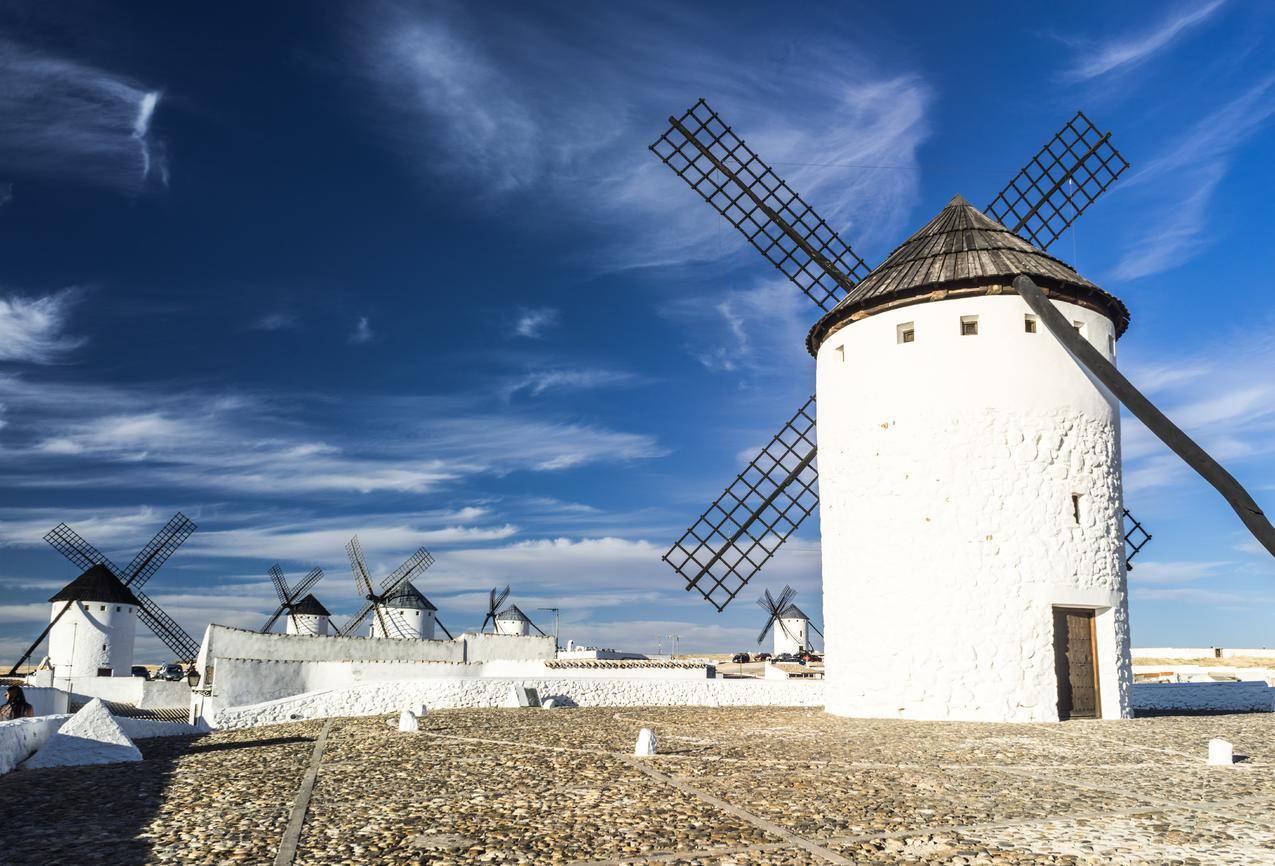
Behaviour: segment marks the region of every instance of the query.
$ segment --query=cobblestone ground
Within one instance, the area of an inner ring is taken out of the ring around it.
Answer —
[[[430,713],[417,734],[400,733],[382,717],[331,721],[292,863],[301,864],[625,863],[694,866],[843,863],[903,864],[1275,864],[1275,715],[1166,717],[1124,722],[1078,722],[1034,726],[846,720],[809,710],[756,708],[654,708],[456,711]],[[143,763],[19,772],[3,777],[3,863],[274,863],[325,722],[309,722],[186,739],[143,741]],[[1215,735],[1230,739],[1244,759],[1229,768],[1205,766],[1206,742]],[[629,757],[641,726],[656,729],[662,754],[646,760]]]

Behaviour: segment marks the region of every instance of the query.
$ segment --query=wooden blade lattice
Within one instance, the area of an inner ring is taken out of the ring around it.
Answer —
[[[657,156],[725,218],[786,277],[824,311],[830,310],[870,269],[840,236],[727,126],[702,98],[680,117],[669,117],[670,126],[650,148]]]
[[[1101,133],[1082,112],[1078,112],[1051,140],[1044,145],[983,211],[1042,250],[1047,249],[1130,165],[1110,142],[1111,133]]]
[[[705,512],[662,557],[687,583],[687,590],[697,590],[719,610],[724,609],[818,505],[815,430],[815,397],[810,398]]]

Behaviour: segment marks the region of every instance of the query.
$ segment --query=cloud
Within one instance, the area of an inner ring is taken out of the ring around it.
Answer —
[[[83,344],[84,338],[69,337],[63,333],[72,309],[79,299],[80,292],[73,288],[42,297],[30,298],[18,295],[0,296],[0,361],[19,361],[42,364],[53,363],[57,357]]]
[[[459,4],[383,3],[370,7],[347,29],[358,65],[376,98],[368,117],[392,148],[432,183],[461,184],[477,208],[507,208],[517,199],[598,236],[583,262],[597,270],[715,260],[736,254],[745,242],[736,235],[723,245],[723,222],[645,149],[662,130],[663,119],[688,107],[687,93],[703,92],[750,144],[856,246],[895,242],[918,191],[917,149],[927,136],[931,88],[912,71],[898,69],[889,45],[880,43],[876,57],[866,51],[860,35],[831,22],[817,43],[802,45],[800,64],[789,57],[758,63],[765,47],[745,40],[707,43],[695,35],[719,27],[711,13],[682,9],[640,9],[611,5],[574,18],[570,28],[543,25],[554,12],[531,4],[493,19]]]
[[[367,317],[359,317],[353,331],[348,338],[348,343],[352,345],[361,345],[370,342],[374,336]]]
[[[1184,561],[1172,562],[1150,561],[1138,561],[1136,568],[1130,574],[1130,582],[1137,584],[1175,584],[1188,583],[1217,576],[1218,570],[1234,564],[1228,561]]]
[[[294,314],[281,312],[264,315],[249,325],[250,330],[273,331],[294,330],[298,328],[300,324],[299,320]]]
[[[167,173],[161,144],[150,133],[161,92],[126,78],[85,64],[52,56],[7,40],[0,40],[0,79],[6,83],[0,90],[0,161],[11,171],[70,177],[82,182],[135,192],[152,176],[166,183]]]
[[[507,398],[521,392],[533,397],[539,397],[550,391],[575,391],[637,385],[646,382],[644,378],[629,372],[596,368],[558,369],[533,371],[512,379],[503,388]]]
[[[1236,153],[1263,129],[1275,112],[1275,77],[1267,77],[1193,125],[1185,134],[1170,142],[1156,158],[1122,182],[1122,192],[1131,191],[1142,199],[1142,210],[1157,215],[1142,224],[1141,232],[1124,243],[1127,251],[1112,271],[1115,279],[1134,280],[1173,269],[1201,253],[1212,241],[1209,209],[1218,188],[1227,175]]]
[[[1092,79],[1116,70],[1125,70],[1146,61],[1170,45],[1186,31],[1208,20],[1224,4],[1222,0],[1202,4],[1196,3],[1187,4],[1147,29],[1135,34],[1127,34],[1102,42],[1071,40],[1078,50],[1079,58],[1064,74],[1065,79],[1076,81]]]
[[[647,459],[667,453],[653,437],[509,411],[496,415],[472,412],[464,402],[446,398],[364,399],[355,406],[310,395],[275,394],[266,399],[236,394],[32,382],[22,377],[0,375],[0,399],[12,416],[0,454],[0,467],[13,487],[132,487],[154,485],[257,496],[341,492],[428,492],[479,475],[502,475],[518,471],[549,472],[600,463]],[[375,436],[348,435],[339,420],[354,411],[380,433]],[[339,416],[329,427],[324,410]]]
[[[543,339],[546,331],[560,323],[560,314],[558,310],[552,308],[542,307],[540,308],[522,308],[513,324],[512,331],[515,336],[533,339]]]

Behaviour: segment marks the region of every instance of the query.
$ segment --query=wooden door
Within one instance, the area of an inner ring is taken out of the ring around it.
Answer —
[[[1058,686],[1058,706],[1060,721],[1072,718],[1101,718],[1096,645],[1096,627],[1095,612],[1090,609],[1054,608],[1054,637],[1055,663]]]

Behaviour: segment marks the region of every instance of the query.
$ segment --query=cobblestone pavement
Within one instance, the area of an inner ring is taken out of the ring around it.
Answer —
[[[832,863],[927,864],[1275,864],[1275,715],[1187,717],[1027,726],[839,719],[813,710],[782,708],[653,708],[645,709],[466,710],[429,713],[419,733],[399,733],[384,717],[332,720],[318,761],[292,862],[296,864],[673,864],[677,866],[770,866]],[[3,778],[3,861],[18,863],[274,863],[325,723],[307,722],[191,738],[142,741],[143,763],[16,772]],[[1206,742],[1215,735],[1231,740],[1245,759],[1231,767],[1206,767]],[[657,730],[661,754],[637,760],[629,754],[641,726]]]

